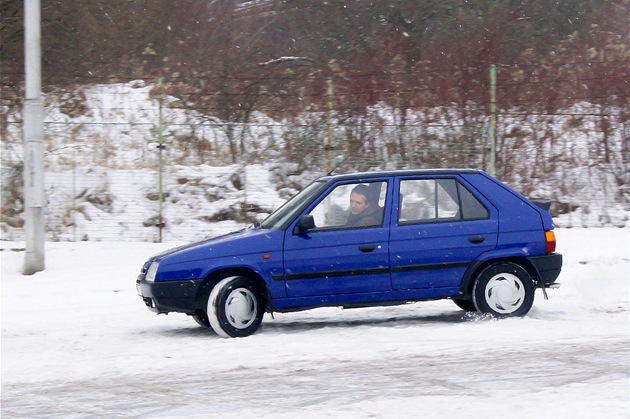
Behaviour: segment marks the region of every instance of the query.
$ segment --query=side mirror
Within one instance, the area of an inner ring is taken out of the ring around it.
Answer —
[[[296,233],[301,234],[306,233],[307,231],[312,229],[316,227],[314,219],[312,215],[308,214],[301,217],[296,227]]]

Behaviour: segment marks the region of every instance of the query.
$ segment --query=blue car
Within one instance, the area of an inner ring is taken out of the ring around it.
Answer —
[[[554,288],[562,266],[562,255],[555,253],[556,243],[552,218],[547,208],[529,200],[482,170],[408,170],[325,176],[316,180],[274,212],[260,224],[240,231],[173,249],[150,258],[144,265],[136,283],[138,292],[148,308],[157,313],[181,312],[190,315],[202,326],[210,327],[222,337],[243,337],[258,330],[265,312],[287,312],[325,306],[356,307],[384,305],[424,300],[450,299],[463,310],[489,313],[497,317],[525,316],[533,305],[536,288]]]

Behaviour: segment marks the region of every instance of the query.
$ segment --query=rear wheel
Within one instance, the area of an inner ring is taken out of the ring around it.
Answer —
[[[207,313],[210,325],[219,336],[226,337],[244,337],[252,334],[259,328],[264,312],[264,304],[260,294],[250,279],[246,277],[228,277],[219,282],[213,289],[208,299]]]
[[[476,281],[473,290],[473,302],[478,311],[492,314],[499,317],[522,316],[526,315],[532,307],[535,293],[535,285],[527,271],[517,264],[505,262],[492,265],[481,272]]]

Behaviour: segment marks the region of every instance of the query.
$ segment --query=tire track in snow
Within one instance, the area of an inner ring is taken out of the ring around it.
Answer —
[[[468,352],[464,344],[460,350],[448,354],[392,356],[386,354],[375,360],[328,359],[312,362],[307,359],[294,360],[278,368],[242,367],[226,371],[213,371],[210,365],[191,366],[190,372],[180,375],[167,371],[160,374],[110,376],[89,380],[66,382],[51,381],[22,384],[15,383],[2,386],[2,415],[8,418],[26,418],[143,417],[176,417],[190,411],[210,417],[258,407],[270,414],[321,405],[335,407],[366,401],[429,396],[455,396],[490,397],[493,393],[507,389],[532,394],[578,383],[598,382],[630,377],[630,342],[622,337],[593,342],[568,341],[543,344],[527,341],[520,350],[495,348],[481,352]]]

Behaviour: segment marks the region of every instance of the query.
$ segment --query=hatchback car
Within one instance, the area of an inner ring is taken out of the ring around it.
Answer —
[[[483,171],[473,170],[405,170],[327,176],[317,179],[259,224],[240,231],[173,249],[150,258],[144,265],[136,283],[138,292],[148,308],[157,313],[181,312],[190,315],[202,326],[210,327],[222,337],[242,337],[250,335],[258,329],[265,312],[287,312],[325,306],[356,307],[395,304],[422,300],[451,299],[463,310],[487,313],[499,317],[526,315],[533,305],[536,288],[555,288],[562,264],[562,255],[555,253],[556,243],[551,215],[543,206],[534,203]]]

